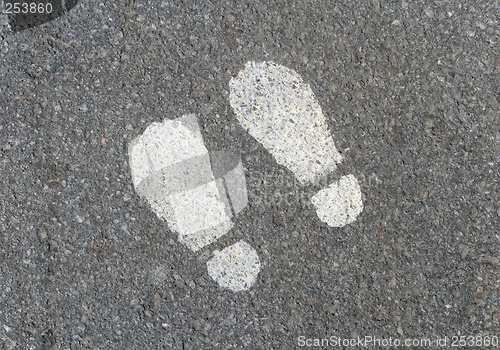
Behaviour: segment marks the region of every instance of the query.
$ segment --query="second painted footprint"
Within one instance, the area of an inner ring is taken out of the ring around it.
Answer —
[[[320,106],[309,85],[303,82],[302,78],[294,71],[284,66],[271,62],[258,63],[251,61],[246,64],[244,69],[230,81],[230,103],[241,125],[274,156],[277,162],[291,170],[302,184],[314,183],[321,177],[333,172],[342,158],[336,148]],[[333,227],[341,227],[353,222],[363,210],[362,196],[358,180],[352,175],[347,175],[318,192],[311,200],[320,219]]]
[[[177,232],[179,241],[195,252],[211,244],[224,235],[234,226],[231,218],[247,206],[247,195],[245,177],[241,161],[228,152],[222,151],[210,153],[205,146],[195,114],[190,114],[179,118],[158,123],[153,123],[129,144],[129,161],[134,187],[137,193],[148,202],[157,216],[165,220],[172,231]],[[240,241],[220,251],[214,251],[214,256],[207,264],[208,274],[222,286],[235,292],[249,289],[255,282],[260,269],[260,262],[256,251],[246,242]]]

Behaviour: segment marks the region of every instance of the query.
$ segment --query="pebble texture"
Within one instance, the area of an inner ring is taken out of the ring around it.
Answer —
[[[218,239],[232,228],[231,212],[226,199],[223,186],[217,184],[212,172],[208,151],[205,146],[194,115],[189,115],[173,120],[167,120],[161,123],[153,123],[139,136],[132,141],[129,148],[130,165],[133,182],[137,192],[146,199],[158,216],[166,220],[171,230],[178,233],[178,239],[192,250],[196,251]]]
[[[354,1],[213,0],[112,1],[83,0],[63,17],[19,33],[1,33],[0,53],[0,349],[128,349],[209,350],[238,349],[266,350],[299,349],[297,336],[310,338],[372,336],[388,340],[500,334],[500,137],[499,2],[486,1]],[[207,275],[205,258],[211,259],[210,245],[195,254],[177,240],[177,233],[165,229],[147,202],[139,197],[132,182],[128,156],[129,143],[155,121],[196,112],[208,152],[238,146],[247,177],[248,205],[234,220],[235,227],[213,244],[218,251],[242,239],[255,247],[262,265],[257,281],[248,292],[236,293],[222,288]],[[363,212],[355,222],[339,229],[320,223],[308,199],[318,191],[303,185],[238,124],[229,102],[229,81],[250,61],[273,61],[297,71],[310,86],[322,109],[338,150],[345,158],[333,175],[355,174],[363,191]]]
[[[214,257],[206,263],[209,275],[218,282],[219,286],[225,288],[229,289],[235,292],[247,290],[255,283],[258,274],[260,270],[260,261],[256,251],[247,243],[242,240],[220,251],[214,251]]]
[[[318,177],[325,176],[336,169],[336,163],[340,162],[342,158],[336,148],[320,106],[311,89],[296,72],[274,62],[264,62],[258,63],[251,61],[246,64],[244,69],[234,78],[230,82],[230,103],[239,121],[245,129],[267,149],[276,159],[278,163],[285,166],[295,174],[301,183],[313,183]]]
[[[0,0],[0,33],[1,35],[4,31],[6,32],[9,30],[11,30],[7,13],[6,14],[5,4],[4,0]]]
[[[355,221],[357,217],[363,210],[363,205],[360,186],[356,178],[352,175],[348,175],[343,177],[337,182],[332,183],[326,188],[320,191],[310,199],[315,208],[318,216],[322,221],[327,223],[330,227],[342,227]]]

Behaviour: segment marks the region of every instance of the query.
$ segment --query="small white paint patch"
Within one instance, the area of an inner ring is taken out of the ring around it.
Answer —
[[[320,220],[332,227],[342,227],[355,221],[357,217],[363,210],[363,206],[360,186],[356,178],[352,175],[348,175],[343,177],[337,182],[332,183],[326,188],[318,192],[311,200],[312,203]]]
[[[241,125],[274,156],[278,163],[285,166],[293,172],[301,183],[312,183],[320,176],[326,175],[336,169],[336,163],[340,162],[342,158],[335,147],[333,139],[329,132],[322,110],[309,85],[303,82],[302,78],[294,71],[286,67],[270,62],[248,62],[243,70],[234,78],[230,82],[230,103]]]
[[[129,147],[129,159],[133,182],[137,193],[147,200],[157,215],[167,221],[171,230],[178,233],[179,240],[192,250],[196,251],[213,242],[226,233],[232,228],[231,212],[223,185],[218,187],[211,168],[209,154],[204,144],[196,119],[195,115],[189,115],[173,120],[167,120],[161,123],[152,123],[143,133],[132,141]]]
[[[255,283],[258,274],[260,270],[260,261],[256,251],[246,242],[240,241],[220,251],[214,251],[214,257],[206,263],[209,275],[218,283],[220,287],[226,288],[235,292],[247,290]]]

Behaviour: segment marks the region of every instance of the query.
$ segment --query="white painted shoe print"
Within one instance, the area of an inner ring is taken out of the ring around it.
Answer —
[[[171,230],[177,232],[179,241],[195,252],[212,243],[227,233],[233,226],[231,218],[247,206],[247,195],[245,177],[241,161],[227,152],[217,152],[210,154],[205,146],[195,115],[191,114],[172,120],[167,120],[161,123],[153,123],[129,144],[129,161],[135,191],[148,202],[157,216],[167,221]],[[260,262],[256,251],[246,242],[240,241],[220,251],[214,251],[214,257],[207,263],[208,273],[220,286],[236,292],[249,289],[255,282],[260,269]]]
[[[271,62],[252,62],[247,63],[242,71],[230,81],[230,103],[240,124],[273,155],[277,162],[291,170],[302,184],[313,183],[318,179],[335,171],[342,158],[336,148],[320,106],[311,89],[296,72],[284,66]],[[363,209],[361,191],[357,179],[352,175],[347,175],[318,192],[311,200],[319,219],[333,227],[341,227],[354,222]]]

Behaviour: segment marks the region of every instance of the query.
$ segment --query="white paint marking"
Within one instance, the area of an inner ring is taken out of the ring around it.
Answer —
[[[189,115],[173,120],[167,120],[162,123],[153,123],[139,136],[132,141],[129,148],[129,156],[133,182],[137,192],[147,200],[158,216],[166,220],[172,230],[178,233],[180,241],[188,246],[191,250],[196,251],[211,243],[229,231],[233,225],[230,219],[231,215],[230,209],[225,203],[225,193],[219,193],[210,165],[210,160],[194,115]]]
[[[145,130],[143,134],[131,142],[129,155],[130,157],[132,175],[134,184],[139,183],[146,177],[153,173],[171,165],[202,155],[208,155],[208,151],[204,145],[201,133],[197,127],[193,129],[193,118],[196,124],[196,116],[192,114],[173,120],[167,120],[161,123],[153,123]]]
[[[174,215],[179,235],[179,240],[195,251],[213,242],[230,230],[234,226],[230,219],[231,215],[222,198],[216,185],[215,180],[209,183],[184,192],[176,193],[171,195],[171,204],[174,210]]]
[[[311,198],[311,201],[315,208],[318,216],[322,221],[327,223],[330,227],[342,227],[355,221],[357,217],[363,210],[363,205],[360,187],[356,178],[352,175],[348,175],[341,178],[338,182],[334,182]]]
[[[302,78],[294,71],[272,62],[264,62],[260,63],[248,62],[243,71],[230,81],[230,103],[233,108],[238,119],[244,128],[273,155],[278,163],[285,166],[293,172],[301,183],[312,183],[320,176],[326,175],[336,169],[336,163],[340,162],[342,158],[335,147],[333,139],[329,132],[322,110],[309,85],[303,82]]]
[[[144,132],[133,140],[129,147],[129,159],[134,186],[137,193],[146,199],[158,216],[166,220],[171,230],[178,233],[178,240],[195,252],[213,242],[228,232],[233,227],[231,206],[236,214],[245,208],[248,201],[245,178],[241,160],[228,152],[215,152],[213,169],[209,154],[204,142],[194,115],[188,115],[177,119],[151,124]],[[260,263],[257,253],[248,243],[241,241],[222,250],[214,252],[214,258],[207,262],[208,273],[223,287],[235,291],[246,290],[253,285],[260,270]]]
[[[209,275],[218,282],[219,286],[225,288],[229,289],[235,292],[247,290],[255,283],[258,274],[260,270],[260,261],[256,251],[247,243],[242,240],[220,251],[214,251],[214,257],[206,263]]]
[[[303,82],[302,78],[294,71],[272,62],[248,62],[240,73],[230,81],[230,103],[241,125],[274,156],[277,162],[291,170],[302,184],[313,183],[321,177],[333,172],[342,158],[335,147],[333,139],[328,129],[322,110],[309,85]],[[312,200],[319,218],[332,227],[341,227],[354,221],[363,208],[360,187],[354,175],[348,175],[315,195]]]

